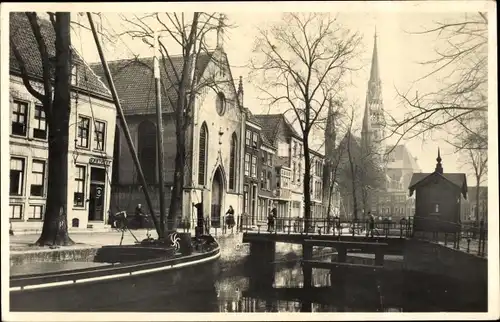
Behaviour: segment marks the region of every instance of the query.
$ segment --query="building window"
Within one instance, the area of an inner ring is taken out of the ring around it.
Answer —
[[[435,204],[435,213],[439,213],[439,204]]]
[[[41,220],[43,217],[43,205],[31,205],[28,214],[28,219]]]
[[[261,172],[261,189],[265,189],[266,185],[266,171],[264,170],[262,171]]]
[[[295,182],[296,180],[296,164],[297,163],[293,162],[292,167],[292,182]]]
[[[16,101],[14,101],[11,118],[12,126],[12,135],[26,136],[27,126],[27,117],[28,103]]]
[[[33,160],[32,163],[32,181],[30,189],[30,195],[33,196],[43,196],[44,194],[44,188],[46,164],[45,161],[37,160]]]
[[[74,202],[74,206],[77,207],[83,207],[84,205],[85,190],[86,172],[86,167],[77,165],[75,168],[76,171],[75,176],[75,183]]]
[[[299,163],[298,166],[298,175],[297,182],[299,182],[300,184],[302,173],[301,163]]]
[[[226,107],[226,99],[223,93],[221,92],[220,91],[217,95],[216,100],[216,108],[217,112],[220,116],[224,115],[224,114]]]
[[[253,147],[256,148],[258,147],[258,133],[256,133],[254,132],[252,136]]]
[[[251,172],[251,176],[255,178],[257,177],[257,157],[253,155],[252,155]]]
[[[268,166],[272,166],[273,164],[273,155],[271,154],[267,154],[267,164]]]
[[[204,121],[200,130],[199,145],[199,149],[198,172],[198,185],[206,185],[206,170],[208,143],[208,127]]]
[[[230,170],[229,177],[229,189],[235,189],[236,183],[235,185],[236,177],[236,161],[237,141],[237,137],[235,133],[234,132],[231,138],[230,155],[230,161],[229,172]]]
[[[9,219],[14,219],[19,220],[23,218],[23,213],[22,211],[24,206],[16,204],[11,204],[10,207]]]
[[[271,184],[272,178],[272,174],[269,170],[269,172],[267,172],[266,189],[269,191],[271,191]]]
[[[93,147],[95,150],[104,151],[105,144],[106,124],[103,122],[99,121],[95,121],[95,130],[94,143],[94,147]]]
[[[90,123],[90,118],[81,116],[79,117],[78,128],[77,142],[77,147],[83,148],[87,148],[89,147],[89,143]]]
[[[157,145],[156,128],[155,124],[149,121],[144,121],[139,124],[138,129],[138,155],[145,179],[147,183],[156,183],[157,179],[156,175],[157,163]]]
[[[33,137],[39,139],[47,139],[47,127],[45,111],[44,112],[43,106],[39,105],[36,105],[35,108],[34,115],[35,123],[33,129]]]
[[[294,142],[293,147],[293,156],[296,157],[297,155],[297,142]]]
[[[267,164],[266,160],[267,156],[267,153],[264,151],[262,151],[261,158],[261,163],[263,164]]]
[[[250,155],[251,154],[247,153],[245,155],[245,168],[244,172],[245,176],[250,176]]]
[[[245,137],[246,145],[249,146],[250,146],[251,139],[252,135],[252,132],[250,130],[246,130],[246,139]]]
[[[244,185],[243,202],[243,213],[246,213],[248,208],[247,201],[248,203],[248,186],[246,185]]]
[[[14,157],[10,159],[10,195],[23,195],[23,188],[25,172],[25,160],[22,158],[16,158]]]

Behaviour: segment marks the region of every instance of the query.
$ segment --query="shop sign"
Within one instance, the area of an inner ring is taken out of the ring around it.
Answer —
[[[102,165],[109,166],[111,164],[111,160],[107,160],[103,158],[90,158],[89,161],[90,164],[98,165]]]

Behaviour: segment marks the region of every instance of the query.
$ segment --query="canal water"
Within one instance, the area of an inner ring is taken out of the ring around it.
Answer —
[[[477,302],[470,295],[471,286],[460,283],[445,276],[433,276],[395,269],[383,274],[351,274],[347,272],[335,277],[337,282],[332,285],[328,270],[313,270],[313,279],[314,289],[307,290],[303,288],[302,270],[299,262],[300,246],[277,244],[277,254],[274,266],[275,274],[272,285],[256,285],[250,281],[259,277],[261,265],[256,265],[249,260],[249,246],[240,244],[241,234],[220,240],[222,251],[219,271],[213,280],[196,286],[194,290],[185,291],[179,290],[175,297],[170,296],[163,298],[159,296],[147,303],[140,303],[141,311],[174,312],[444,312],[472,312],[487,311],[486,300]],[[397,261],[387,263],[393,268],[397,268]],[[331,261],[331,254],[323,253]]]

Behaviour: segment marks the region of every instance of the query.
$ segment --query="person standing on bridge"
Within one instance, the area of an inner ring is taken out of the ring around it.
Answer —
[[[369,232],[371,237],[374,237],[375,221],[375,219],[373,215],[369,210],[368,214],[369,218]]]

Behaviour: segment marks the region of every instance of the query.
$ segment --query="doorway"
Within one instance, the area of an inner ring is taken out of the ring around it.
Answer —
[[[106,171],[102,168],[91,167],[91,176],[90,189],[89,200],[88,221],[104,221],[104,211],[105,189]]]
[[[220,168],[218,168],[215,173],[213,178],[212,185],[211,213],[211,226],[214,227],[220,228],[221,224],[220,220],[221,216],[222,192],[222,176]]]
[[[255,185],[252,186],[251,201],[251,224],[254,225],[255,225],[256,210],[257,186]]]

